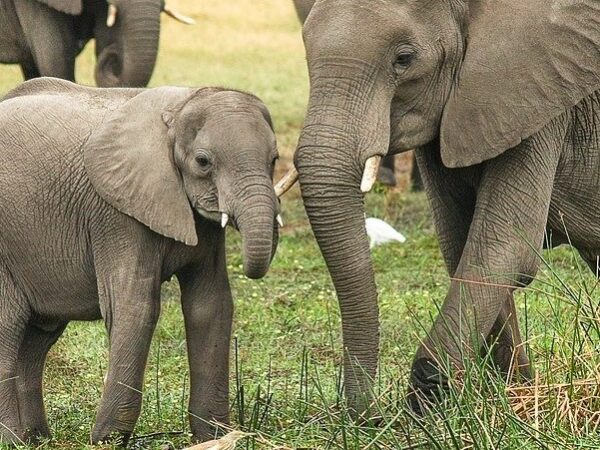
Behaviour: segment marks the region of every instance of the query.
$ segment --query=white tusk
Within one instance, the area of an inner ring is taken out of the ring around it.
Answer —
[[[107,16],[106,23],[107,27],[113,27],[116,22],[117,14],[117,7],[114,5],[109,3]]]
[[[195,20],[190,17],[184,15],[170,8],[166,5],[165,5],[162,11],[170,17],[178,21],[188,25],[193,25],[196,23]]]
[[[298,181],[299,176],[297,171],[293,165],[292,167],[284,176],[274,187],[275,191],[277,197],[280,197],[290,190],[293,185]]]
[[[284,224],[281,214],[278,214],[276,218],[277,222],[278,223],[280,227],[284,227]]]
[[[222,213],[221,224],[222,228],[225,228],[229,222],[229,217],[226,213]]]
[[[362,193],[366,193],[370,192],[376,180],[379,167],[382,157],[377,155],[371,157],[366,161],[363,175],[360,188]]]

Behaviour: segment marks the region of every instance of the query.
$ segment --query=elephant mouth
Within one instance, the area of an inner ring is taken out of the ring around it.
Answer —
[[[200,207],[196,207],[196,211],[197,211],[199,215],[209,220],[217,223],[221,223],[222,227],[225,228],[230,223],[237,231],[238,229],[235,220],[231,220],[230,216],[228,214],[221,212],[217,210],[208,210]]]

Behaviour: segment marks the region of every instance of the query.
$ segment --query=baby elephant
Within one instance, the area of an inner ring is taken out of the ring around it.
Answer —
[[[160,284],[175,274],[180,282],[190,369],[191,392],[189,405],[191,429],[196,438],[204,439],[212,435],[208,421],[228,422],[228,367],[232,303],[225,262],[225,225],[229,222],[242,233],[245,273],[250,278],[264,277],[275,251],[278,237],[278,201],[271,182],[277,151],[269,113],[259,99],[249,94],[216,88],[97,89],[81,87],[66,81],[45,78],[28,81],[8,94],[0,103],[0,441],[11,443],[50,436],[42,399],[42,374],[46,354],[71,320],[105,320],[110,342],[108,373],[92,436],[93,443],[117,437],[127,442],[141,410],[143,376],[153,331],[160,313]]]

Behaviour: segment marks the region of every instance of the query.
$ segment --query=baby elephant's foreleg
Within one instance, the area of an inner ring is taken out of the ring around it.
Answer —
[[[96,418],[96,423],[92,433],[92,443],[117,442],[126,444],[133,431],[141,410],[144,373],[152,337],[159,316],[160,304],[160,285],[158,277],[137,278],[133,272],[129,277],[125,275],[112,278],[101,289],[101,300],[104,304],[103,312],[109,335],[110,346],[108,372],[101,402]]]
[[[214,436],[214,423],[229,423],[229,357],[233,304],[224,261],[221,266],[202,271],[190,271],[179,276],[182,292],[182,306],[184,314],[190,371],[190,389],[189,416],[192,433],[197,440],[205,440]]]

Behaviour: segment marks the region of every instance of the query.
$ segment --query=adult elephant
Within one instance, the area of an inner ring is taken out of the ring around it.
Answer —
[[[418,147],[417,156],[451,282],[438,318],[417,351],[410,375],[412,393],[431,397],[447,383],[440,367],[446,360],[461,369],[464,359],[487,341],[497,341],[492,357],[507,372],[514,356],[522,374],[528,375],[528,359],[522,350],[512,294],[515,288],[526,285],[536,273],[545,227],[554,231],[554,243],[567,227],[570,239],[594,270],[600,250],[600,4],[595,0],[496,0],[492,1],[442,0],[431,2],[410,0],[317,0],[303,29],[311,85],[309,107],[295,156],[304,204],[337,292],[342,314],[346,394],[351,407],[363,412],[369,400],[369,391],[378,361],[379,326],[376,288],[363,216],[363,195],[372,185],[380,159],[386,155]],[[294,179],[292,171],[278,187],[284,190]],[[418,408],[418,395],[412,395],[413,407]],[[477,340],[475,349],[470,330]]]
[[[164,0],[113,0],[109,3],[105,0],[0,0],[0,63],[20,64],[25,80],[45,75],[74,81],[75,59],[90,39],[95,38],[97,62],[95,72],[96,83],[103,87],[127,86],[140,87],[147,85],[154,69],[158,48],[160,29],[160,12],[164,11],[183,20],[188,19],[164,7]]]

